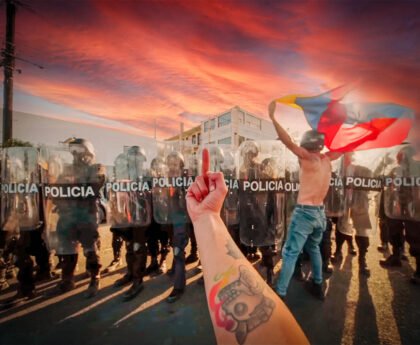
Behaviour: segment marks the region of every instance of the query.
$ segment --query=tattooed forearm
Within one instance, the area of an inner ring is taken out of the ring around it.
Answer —
[[[263,295],[264,285],[254,276],[256,275],[244,266],[239,266],[239,278],[229,283],[227,278],[233,273],[231,268],[226,275],[218,276],[222,279],[216,284],[212,288],[209,296],[211,309],[215,314],[216,322],[217,326],[222,327],[229,331],[234,333],[239,344],[244,344],[246,340],[248,333],[269,320],[273,312],[275,305],[274,301]]]
[[[239,259],[242,257],[242,253],[233,241],[232,239],[228,239],[227,243],[226,244],[227,254],[235,259]]]

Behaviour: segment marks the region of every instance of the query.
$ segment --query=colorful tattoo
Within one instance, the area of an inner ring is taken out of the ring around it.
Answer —
[[[224,273],[215,277],[214,281],[219,281],[211,289],[209,297],[209,301],[210,307],[214,314],[216,319],[216,326],[225,328],[227,331],[234,332],[238,343],[243,345],[249,333],[263,323],[268,321],[271,316],[275,306],[274,302],[263,295],[263,285],[254,279],[253,274],[244,266],[239,266],[239,278],[228,284],[229,278],[235,273],[235,269],[231,267]]]

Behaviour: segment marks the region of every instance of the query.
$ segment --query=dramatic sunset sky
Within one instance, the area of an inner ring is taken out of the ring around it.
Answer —
[[[147,135],[153,136],[155,118],[158,126],[158,137],[164,138],[179,132],[179,122],[184,121],[186,130],[204,119],[237,105],[260,116],[266,117],[267,104],[274,98],[291,93],[315,95],[342,84],[357,81],[360,89],[352,96],[362,100],[400,103],[415,109],[418,125],[420,105],[420,1],[242,1],[238,0],[216,1],[198,1],[54,0],[23,0],[31,9],[19,8],[16,19],[16,56],[42,65],[44,70],[18,60],[17,65],[23,72],[15,76],[15,110],[37,114],[90,122],[126,129],[133,125]],[[5,2],[1,6],[0,36],[3,47],[5,38]]]

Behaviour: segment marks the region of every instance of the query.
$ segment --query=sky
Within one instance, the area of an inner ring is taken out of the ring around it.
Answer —
[[[17,59],[16,65],[23,73],[15,75],[15,95],[14,108],[19,111],[101,125],[128,131],[133,127],[145,135],[153,136],[156,123],[158,138],[167,138],[179,132],[180,121],[187,130],[213,115],[219,114],[236,105],[259,116],[267,118],[267,106],[272,99],[289,94],[316,95],[343,84],[357,82],[357,89],[350,97],[360,101],[393,102],[414,108],[417,118],[412,136],[420,133],[420,34],[420,1],[276,1],[254,0],[197,1],[61,0],[21,0],[29,6],[19,9],[16,18],[16,56],[43,66],[43,70]],[[291,109],[282,106],[277,113],[278,118],[290,127],[303,125],[304,119]],[[5,39],[5,4],[1,4],[0,39],[3,47]]]

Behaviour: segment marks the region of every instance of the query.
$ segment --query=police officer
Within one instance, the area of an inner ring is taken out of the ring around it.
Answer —
[[[410,249],[410,254],[415,258],[416,264],[416,268],[411,280],[413,283],[420,284],[420,218],[419,214],[420,206],[420,187],[416,185],[409,187],[398,187],[394,186],[384,197],[384,206],[387,210],[383,217],[389,232],[389,237],[392,248],[392,254],[386,259],[380,260],[380,265],[385,268],[398,266],[402,266],[401,258],[405,240],[409,243]],[[397,166],[387,175],[392,178],[415,177],[420,176],[420,162],[414,159],[416,152],[412,145],[406,145],[400,149],[396,156]],[[393,218],[387,216],[387,212],[391,213]]]
[[[339,218],[336,230],[336,239],[337,245],[335,257],[340,257],[342,244],[346,241],[350,243],[353,230],[355,230],[355,238],[357,246],[359,250],[358,260],[359,266],[359,274],[366,276],[370,276],[370,271],[367,266],[366,256],[370,242],[369,237],[372,224],[369,215],[369,204],[368,191],[362,190],[356,190],[352,187],[346,190],[347,215]],[[370,177],[373,175],[371,170],[363,166],[354,164],[353,152],[344,154],[344,167],[346,176],[363,177]],[[349,244],[349,253],[353,254],[352,246]]]
[[[68,141],[69,149],[73,157],[73,163],[62,175],[58,177],[57,183],[70,184],[74,186],[80,186],[87,183],[91,187],[94,192],[95,196],[88,198],[80,198],[57,200],[56,205],[59,219],[57,225],[58,242],[64,247],[70,248],[75,243],[80,242],[83,248],[83,252],[86,258],[86,270],[90,276],[90,282],[85,297],[90,298],[96,295],[99,289],[100,269],[101,266],[99,253],[100,243],[97,220],[97,199],[99,196],[99,190],[102,186],[105,180],[105,175],[103,167],[94,163],[95,159],[94,147],[90,141],[80,138],[73,138]],[[77,250],[71,250],[72,254],[66,253],[62,255],[62,280],[57,287],[59,292],[63,293],[71,290],[75,288],[74,277],[74,273],[77,263],[78,257]]]
[[[2,166],[8,171],[3,171],[2,176],[6,178],[11,190],[13,185],[31,187],[31,192],[14,191],[8,190],[2,195],[2,214],[5,219],[2,225],[2,233],[6,235],[4,239],[6,246],[1,261],[11,256],[15,256],[15,264],[19,270],[17,277],[19,284],[17,294],[5,303],[15,304],[27,298],[32,298],[36,295],[35,286],[35,281],[41,281],[51,278],[50,256],[45,243],[41,236],[44,226],[43,212],[39,182],[38,150],[31,147],[13,147],[5,150],[4,162]],[[35,257],[38,268],[34,277],[34,263],[30,255]]]
[[[258,147],[254,141],[246,141],[241,151],[241,155],[243,158],[243,163],[239,169],[239,178],[244,181],[247,180],[255,180],[260,174],[261,165],[256,161],[256,159],[259,153]],[[251,246],[243,245],[246,256],[249,261],[252,262],[258,261],[261,257],[256,246]],[[243,206],[240,206],[240,214],[245,216],[252,216],[248,212]],[[253,198],[252,194],[250,198]]]
[[[121,278],[114,283],[114,287],[121,287],[128,284],[131,284],[130,288],[123,294],[123,299],[126,301],[130,300],[137,296],[144,288],[143,279],[146,273],[147,249],[147,232],[151,222],[151,195],[148,189],[147,190],[123,192],[116,193],[124,193],[126,204],[122,206],[127,217],[124,223],[118,222],[112,228],[113,233],[117,236],[121,237],[126,243],[126,251],[127,273]],[[147,160],[145,150],[137,146],[131,146],[127,151],[126,155],[123,154],[123,161],[126,165],[127,181],[134,182],[145,182],[145,170],[142,164]]]
[[[167,299],[167,303],[172,303],[179,299],[184,292],[186,284],[185,249],[188,244],[188,218],[185,201],[186,186],[183,187],[170,187],[170,193],[168,203],[172,231],[170,233],[173,250],[173,266],[171,270],[174,279],[173,288]],[[168,174],[169,178],[174,177],[186,176],[187,175],[184,169],[185,165],[184,157],[179,151],[173,151],[166,157],[166,164],[168,168]]]
[[[146,269],[146,274],[163,274],[167,272],[167,268],[166,259],[169,252],[169,233],[170,229],[168,224],[159,224],[152,216],[151,225],[148,230],[147,241],[148,250],[151,257],[151,261],[149,265]],[[167,167],[163,158],[158,156],[151,160],[150,171],[150,176],[153,178],[158,178],[163,177],[166,173]],[[153,210],[152,212],[154,213],[156,205],[152,204]]]

